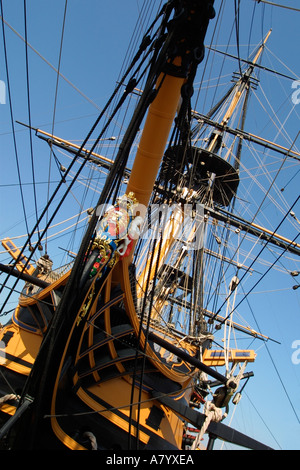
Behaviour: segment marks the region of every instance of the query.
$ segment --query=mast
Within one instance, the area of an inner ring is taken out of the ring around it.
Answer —
[[[158,171],[178,106],[181,95],[181,90],[187,78],[169,75],[164,73],[159,76],[156,88],[159,92],[149,109],[147,118],[134,162],[127,188],[126,193],[133,192],[140,204],[147,207],[151,196]],[[175,59],[173,63],[175,70],[180,70],[182,63],[181,59]]]
[[[247,104],[251,87],[251,81],[253,72],[258,61],[271,34],[271,29],[258,49],[251,64],[228,93],[224,96],[208,115],[211,116],[216,113],[218,109],[226,100],[231,95],[231,100],[223,117],[215,127],[209,139],[209,142],[204,152],[205,157],[204,161],[210,172],[209,180],[207,185],[206,198],[201,201],[205,206],[204,210],[205,214],[211,215],[209,208],[213,208],[215,203],[219,206],[227,206],[235,196],[239,182],[239,172],[242,144],[242,139],[240,139],[234,164],[229,164],[230,154],[229,150],[223,160],[218,157],[218,153],[222,146],[223,137],[225,129],[233,116],[240,102],[243,98],[245,94],[242,116],[242,128],[246,118]],[[199,281],[200,285],[199,294],[195,306],[198,312],[198,324],[203,324],[204,300],[204,248],[201,248],[197,260],[200,271]],[[203,155],[203,151],[195,149],[195,153],[199,153],[199,159]],[[227,161],[227,166],[223,163]],[[228,178],[225,177],[228,173]],[[217,188],[214,187],[217,183]],[[200,335],[201,329],[198,332]]]
[[[232,93],[232,98],[227,110],[218,125],[217,125],[219,129],[223,129],[227,126],[244,94],[246,92],[245,102],[247,102],[250,89],[251,85],[251,78],[257,63],[271,34],[272,30],[269,30],[263,42],[259,48],[251,64],[237,82],[233,88]],[[216,154],[220,148],[222,143],[222,135],[217,129],[212,132],[209,143],[206,149],[206,151],[212,154]],[[237,160],[235,163],[235,170],[238,170],[240,157],[238,156]],[[225,160],[229,160],[229,153],[225,158]],[[221,104],[223,101],[221,99]]]
[[[162,233],[162,239],[149,254],[148,258],[138,280],[137,289],[137,296],[141,298],[146,291],[147,282],[155,282],[154,276],[156,272],[161,273],[165,270],[165,274],[159,274],[161,288],[157,285],[156,292],[162,289],[154,305],[151,316],[153,320],[158,320],[166,301],[171,297],[173,290],[176,285],[175,279],[180,273],[181,266],[186,256],[186,252],[183,252],[172,266],[166,265],[169,254],[174,247],[184,220],[183,206],[189,202],[195,204],[198,199],[204,206],[204,215],[213,217],[217,220],[226,220],[220,211],[223,206],[227,206],[235,196],[239,181],[239,155],[232,165],[229,160],[230,153],[223,159],[217,154],[221,147],[224,133],[239,104],[245,95],[245,103],[247,102],[252,82],[252,75],[271,33],[271,29],[257,51],[252,63],[227,94],[219,102],[219,107],[231,96],[227,109],[211,134],[208,145],[205,149],[191,147],[187,144],[188,138],[182,137],[182,143],[179,147],[174,146],[167,149],[159,178],[156,185],[160,195],[160,188],[165,186],[168,171],[171,176],[168,183],[172,189],[170,196],[175,198],[176,191],[181,183],[174,176],[174,169],[176,177],[176,167],[168,170],[168,165],[172,166],[171,160],[178,158],[179,164],[187,158],[193,169],[193,175],[187,177],[187,188],[180,188],[184,192],[193,191],[197,185],[206,189],[206,197],[197,199],[197,195],[189,201],[182,197],[181,202],[174,210],[172,215]],[[200,336],[205,324],[202,313],[204,309],[204,256],[209,252],[201,246],[193,256],[193,271],[194,283],[187,281],[186,297],[190,292],[194,300],[190,302],[190,317],[189,336],[194,337]],[[254,227],[248,223],[245,229],[252,230],[260,229],[261,237],[268,233],[261,227]],[[141,162],[140,171],[147,166],[146,158],[140,157],[139,151],[137,155]],[[162,285],[169,279],[171,283],[169,287],[163,288]],[[213,116],[218,109],[216,105],[209,115]],[[279,237],[274,234],[274,243],[278,243]],[[131,185],[128,191],[135,190],[137,186]],[[170,316],[167,322],[172,324],[172,312]],[[209,172],[210,176],[206,181],[205,172]],[[197,131],[197,127],[190,136],[193,137]],[[192,227],[190,241],[193,237],[194,231]],[[245,109],[242,116],[245,121]],[[229,213],[226,219],[230,221]],[[240,145],[239,154],[242,150]],[[178,130],[183,134],[182,129]],[[170,279],[174,280],[173,285]]]

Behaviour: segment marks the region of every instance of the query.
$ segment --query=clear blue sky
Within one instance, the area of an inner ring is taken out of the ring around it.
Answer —
[[[285,259],[283,268],[269,274],[248,298],[262,332],[279,341],[282,345],[267,343],[277,370],[262,343],[255,343],[258,356],[253,369],[256,376],[250,381],[231,425],[276,448],[300,450],[300,425],[285,394],[285,388],[300,418],[300,365],[292,364],[293,342],[300,339],[299,291],[291,289],[296,282],[285,270],[299,269],[299,262]],[[82,94],[61,77],[59,83],[54,134],[80,144],[113,90],[139,14],[143,5],[142,0],[76,0],[68,3],[60,71]],[[40,56],[57,68],[65,1],[52,0],[51,4],[45,0],[27,0],[28,42],[40,55],[29,48],[31,120],[33,126],[51,132],[56,81],[56,73]],[[300,13],[263,4],[255,5],[254,0],[242,0],[240,22],[240,56],[245,59],[272,27],[272,33],[261,64],[291,77],[300,77],[299,49],[300,39]],[[298,133],[300,106],[292,103],[293,81],[270,73],[260,74],[262,91],[256,91],[249,109],[248,130],[288,147]],[[6,104],[0,104],[0,147],[1,151],[0,194],[0,238],[26,233],[17,182],[16,164],[8,99],[6,94]],[[14,119],[28,124],[27,94],[24,43],[9,27],[5,28]],[[224,11],[221,0],[216,0],[215,9],[222,18],[222,26],[215,31],[213,41],[214,22],[211,23],[206,42],[225,52],[229,41],[228,53],[236,56],[238,52],[235,41],[235,30],[230,34],[234,18],[234,0],[226,0]],[[49,155],[49,148],[34,137],[34,154],[39,207],[44,205]],[[28,131],[15,123],[18,151],[23,182],[28,184],[31,180]],[[24,38],[23,2],[19,0],[3,0],[4,19]],[[287,185],[284,195],[292,203],[299,192],[298,162],[289,160],[280,185]],[[197,104],[200,112],[208,111],[214,89],[209,87],[207,95],[205,85],[211,71],[208,67]],[[220,94],[230,83],[231,73],[238,69],[237,61],[228,59],[224,67],[220,83]],[[30,224],[34,222],[32,186],[28,185],[24,189]],[[1,30],[0,41],[0,79],[7,84]],[[280,217],[278,209],[265,205],[266,223],[275,218],[275,226]],[[223,56],[216,54],[210,78],[218,77],[217,69],[222,66]],[[273,2],[299,8],[298,0],[275,0]],[[284,137],[279,122],[285,123],[290,139]],[[282,226],[284,234],[292,238],[289,226]],[[196,97],[201,77],[200,72],[195,85]],[[79,207],[70,209],[70,217],[79,212]],[[268,268],[260,265],[256,268],[262,273]],[[251,288],[251,278],[245,289]],[[295,210],[300,219],[299,206]],[[295,174],[293,184],[288,183]],[[160,2],[153,0],[154,7]],[[5,263],[8,258],[1,254]],[[275,259],[269,253],[269,260]],[[279,374],[284,385],[278,379]]]

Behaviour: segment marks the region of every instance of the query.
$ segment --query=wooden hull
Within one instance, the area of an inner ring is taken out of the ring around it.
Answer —
[[[182,449],[184,428],[184,423],[177,415],[152,397],[153,392],[169,396],[187,406],[192,392],[190,385],[193,374],[193,368],[162,348],[147,340],[136,311],[128,261],[119,262],[106,278],[98,292],[95,292],[96,279],[90,284],[82,303],[85,306],[90,298],[88,311],[84,320],[80,315],[81,307],[74,319],[63,353],[57,366],[56,377],[51,395],[51,405],[45,408],[48,412],[40,431],[39,448],[43,448],[46,442],[55,448],[68,448],[74,450],[89,449],[91,445],[90,440],[86,436],[86,432],[92,433],[99,449]],[[22,317],[19,312],[22,307],[17,307],[14,322],[4,327],[1,333],[0,341],[11,336],[4,349],[5,357],[1,366],[3,374],[9,375],[9,384],[21,393],[37,356],[44,337],[41,331],[29,331],[29,325],[17,325]],[[1,405],[0,409],[4,422],[14,414],[17,408],[18,400],[13,398]],[[44,296],[41,290],[34,300],[24,302],[32,307]],[[11,393],[9,389],[2,380],[1,387],[2,396]],[[191,353],[195,352],[190,345],[183,343],[183,347]],[[70,359],[76,349],[75,361]]]

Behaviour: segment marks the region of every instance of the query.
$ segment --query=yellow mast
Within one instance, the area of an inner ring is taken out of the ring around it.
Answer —
[[[180,99],[182,86],[185,82],[185,78],[177,77],[165,74],[161,74],[157,82],[156,87],[159,91],[153,103],[150,105],[142,136],[140,141],[127,187],[126,193],[134,192],[136,198],[141,205],[147,206],[149,201],[166,146],[171,128],[174,120]],[[181,60],[179,57],[175,62],[178,66]]]

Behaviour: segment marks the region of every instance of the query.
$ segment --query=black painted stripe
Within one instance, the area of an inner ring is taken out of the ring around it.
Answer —
[[[8,360],[16,363],[22,365],[31,369],[33,365],[33,364],[29,362],[19,358],[19,357],[13,355],[6,352],[1,351],[1,356],[6,359],[8,359]]]

